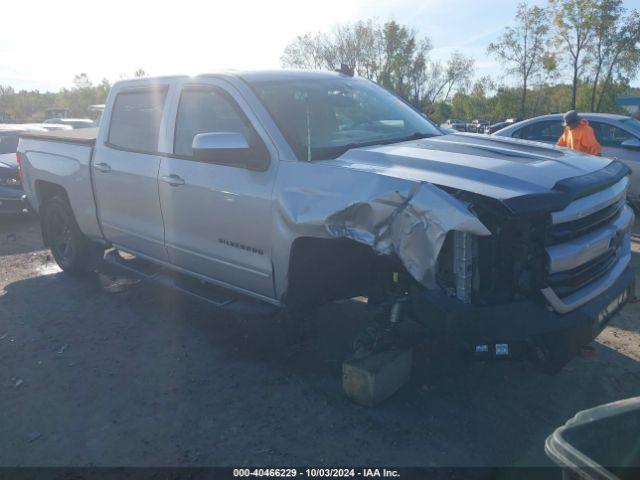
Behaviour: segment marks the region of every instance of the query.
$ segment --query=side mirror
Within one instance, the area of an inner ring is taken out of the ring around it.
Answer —
[[[632,138],[621,143],[622,148],[635,149],[640,149],[640,140],[635,138]]]
[[[225,165],[243,167],[253,170],[265,170],[268,163],[268,156],[258,154],[262,149],[251,149],[245,137],[241,133],[229,132],[216,132],[214,133],[203,133],[195,135],[192,144],[193,154],[196,160],[204,162],[221,164]]]

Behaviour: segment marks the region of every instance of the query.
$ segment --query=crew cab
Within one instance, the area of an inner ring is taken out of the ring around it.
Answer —
[[[188,281],[196,278],[201,298],[205,287],[228,294],[218,305],[236,305],[248,300],[294,312],[333,300],[364,296],[373,304],[430,325],[433,334],[452,336],[469,351],[485,357],[512,357],[524,354],[555,365],[565,362],[583,345],[591,341],[634,292],[634,275],[630,265],[630,230],[634,217],[625,200],[629,168],[619,162],[528,141],[460,133],[446,134],[400,98],[369,81],[337,72],[267,71],[137,79],[118,82],[111,89],[99,128],[25,135],[20,140],[18,155],[29,203],[41,214],[44,239],[62,270],[76,274],[92,271],[100,257],[128,264],[149,278],[177,277],[187,280],[174,286],[194,292]],[[142,264],[157,267],[151,274]]]

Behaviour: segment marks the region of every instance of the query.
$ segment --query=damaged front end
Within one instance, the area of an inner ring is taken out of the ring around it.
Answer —
[[[455,237],[468,239],[490,235],[490,232],[474,214],[469,210],[468,205],[431,184],[418,181],[406,194],[396,191],[366,203],[355,203],[327,218],[327,230],[332,238],[347,238],[371,246],[378,254],[397,256],[409,274],[427,289],[437,288],[438,261],[442,247],[450,233]],[[464,277],[466,272],[459,272]]]
[[[613,176],[607,170],[592,179],[581,179],[576,188],[559,183],[558,191],[508,202],[467,191],[367,172],[350,172],[364,176],[341,178],[329,170],[324,178],[322,169],[308,187],[298,178],[298,186],[282,190],[279,227],[291,240],[285,303],[303,305],[359,296],[367,297],[369,305],[382,311],[393,321],[405,316],[421,325],[429,337],[453,340],[482,358],[533,357],[556,369],[578,353],[579,348],[591,341],[629,297],[633,287],[633,271],[622,263],[628,258],[629,221],[624,199],[625,171],[621,169]],[[548,301],[550,288],[558,298],[557,305],[578,305],[567,312]],[[577,210],[580,231],[571,237],[574,225],[570,220]],[[573,251],[590,251],[569,262],[566,257]],[[601,239],[595,252],[592,238]],[[561,265],[571,269],[559,271]]]

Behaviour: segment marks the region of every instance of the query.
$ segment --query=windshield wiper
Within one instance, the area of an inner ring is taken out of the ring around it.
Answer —
[[[435,134],[415,132],[409,136],[380,141],[379,144],[384,144],[384,145],[388,144],[399,143],[407,141],[416,140],[425,138],[429,138],[440,135]]]
[[[388,139],[382,139],[373,141],[356,143],[351,143],[337,147],[326,147],[326,156],[323,155],[323,158],[336,158],[340,156],[351,149],[380,145],[386,145],[408,141],[438,136],[440,135],[427,133],[416,132],[412,134],[404,137],[399,137]]]

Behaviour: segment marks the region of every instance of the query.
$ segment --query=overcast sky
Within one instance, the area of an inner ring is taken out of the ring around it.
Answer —
[[[111,81],[130,76],[139,67],[153,75],[178,73],[195,74],[220,69],[254,69],[279,68],[283,48],[298,35],[311,31],[328,30],[335,24],[374,17],[381,21],[394,20],[414,27],[419,33],[430,37],[434,46],[432,57],[446,59],[455,48],[475,58],[478,75],[503,76],[500,67],[486,55],[486,46],[513,20],[517,0],[313,0],[275,0],[253,1],[242,0],[206,1],[184,0],[171,2],[130,0],[92,1],[10,0],[3,3],[0,36],[0,84],[22,89],[56,90],[70,85],[74,74],[86,72],[94,83],[106,78]],[[640,8],[640,0],[626,0],[628,8]]]

